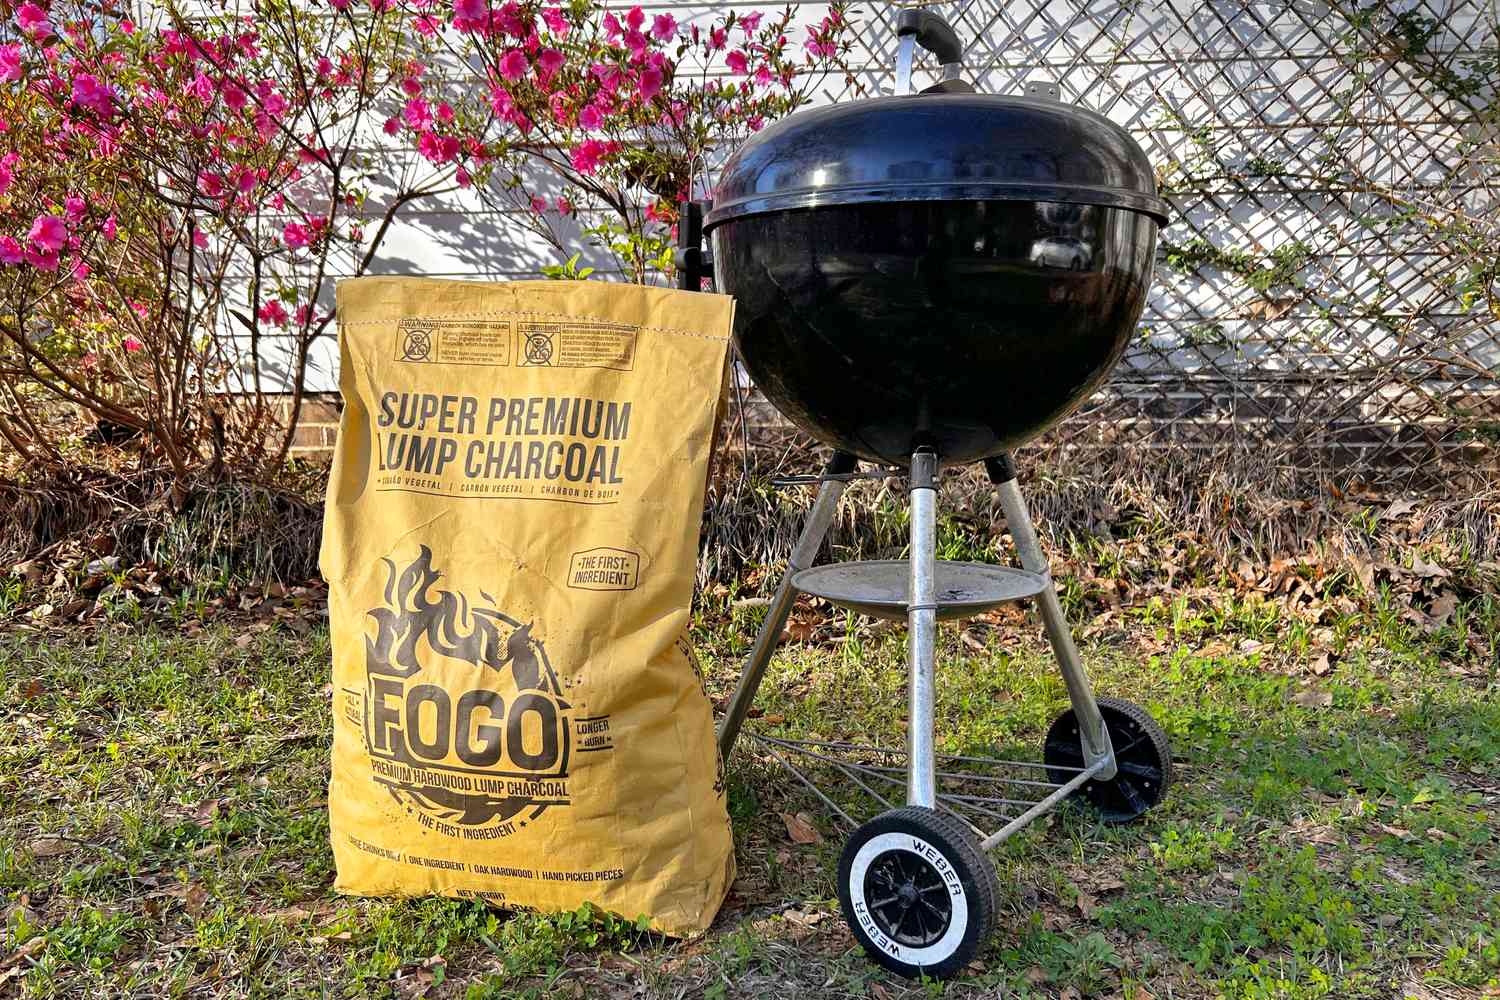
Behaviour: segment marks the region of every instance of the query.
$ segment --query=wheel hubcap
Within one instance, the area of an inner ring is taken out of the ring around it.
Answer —
[[[1131,718],[1112,711],[1105,711],[1104,716],[1114,749],[1118,771],[1115,777],[1106,781],[1092,780],[1083,785],[1081,792],[1105,817],[1116,821],[1132,819],[1144,813],[1160,798],[1164,774],[1153,743],[1145,730]],[[1078,723],[1071,721],[1066,725],[1056,727],[1045,744],[1046,758],[1050,764],[1071,768],[1082,768],[1085,764]]]
[[[947,930],[952,918],[951,896],[941,876],[927,861],[907,851],[887,851],[871,863],[864,879],[863,894],[870,912],[880,930],[897,943],[910,947],[925,947],[939,940]]]

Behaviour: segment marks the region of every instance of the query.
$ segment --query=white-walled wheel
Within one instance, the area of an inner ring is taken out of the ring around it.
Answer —
[[[970,962],[993,927],[998,903],[998,883],[994,868],[968,829],[955,818],[926,808],[909,807],[888,811],[859,827],[845,846],[839,866],[839,893],[844,916],[856,938],[877,963],[905,977],[949,978]]]

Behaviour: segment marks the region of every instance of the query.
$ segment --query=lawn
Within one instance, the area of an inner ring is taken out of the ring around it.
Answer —
[[[1131,827],[1104,827],[1074,808],[1039,823],[995,852],[1002,889],[1001,928],[966,975],[946,985],[896,980],[865,961],[840,919],[832,878],[843,834],[826,811],[744,742],[728,768],[740,877],[714,930],[697,942],[667,942],[605,913],[510,914],[461,900],[369,901],[333,896],[325,800],[329,735],[328,640],[317,590],[158,602],[149,615],[127,588],[115,588],[101,621],[84,628],[18,620],[0,636],[0,837],[0,996],[51,997],[866,997],[1370,998],[1500,997],[1500,658],[1500,599],[1484,589],[1420,597],[1431,565],[1387,566],[1362,585],[1355,575],[1290,565],[1252,587],[1230,578],[1181,579],[1101,598],[1116,580],[1164,575],[1095,555],[1088,572],[1075,560],[1063,586],[1098,690],[1148,705],[1172,737],[1178,778],[1163,805]],[[765,684],[754,726],[784,735],[900,743],[904,709],[904,635],[810,603],[800,609]],[[941,632],[938,736],[946,751],[1038,749],[1045,728],[1066,698],[1032,614],[1010,608]],[[763,610],[734,589],[712,587],[700,603],[692,636],[721,705]],[[784,816],[811,818],[820,842],[794,837]]]

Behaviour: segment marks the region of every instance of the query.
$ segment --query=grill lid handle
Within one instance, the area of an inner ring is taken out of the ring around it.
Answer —
[[[934,55],[945,68],[962,62],[963,46],[955,31],[944,18],[926,9],[905,9],[898,15],[896,37],[902,38],[908,35],[915,35],[917,44]]]

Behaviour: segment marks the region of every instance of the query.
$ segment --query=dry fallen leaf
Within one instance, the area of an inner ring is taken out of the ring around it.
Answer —
[[[0,969],[8,968],[40,952],[45,947],[46,937],[36,936],[30,939],[11,955],[0,961]]]
[[[1402,498],[1394,501],[1385,508],[1381,515],[1381,519],[1392,519],[1408,514],[1416,508],[1417,500],[1410,498]]]
[[[784,641],[789,640],[793,641],[804,642],[812,638],[817,628],[817,622],[798,619],[790,620],[783,630],[781,637]]]
[[[1456,594],[1450,590],[1443,590],[1433,602],[1430,608],[1429,613],[1435,625],[1440,626],[1446,623],[1456,609],[1458,601]]]
[[[1317,676],[1326,676],[1333,670],[1333,661],[1328,653],[1324,652],[1310,662],[1309,667],[1312,673]]]
[[[1086,891],[1078,890],[1076,904],[1081,915],[1086,919],[1092,920],[1097,909],[1097,900]]]
[[[74,849],[74,845],[64,838],[45,836],[34,839],[28,846],[32,855],[38,858],[52,857],[67,853]]]
[[[209,898],[208,892],[202,884],[194,883],[188,887],[183,899],[184,908],[190,917],[196,920],[201,918],[206,908]]]
[[[781,813],[780,815],[785,825],[788,835],[793,842],[800,844],[819,844],[823,843],[823,837],[816,828],[810,815],[805,812],[794,814],[788,813]]]
[[[1389,835],[1404,841],[1412,838],[1413,834],[1407,829],[1397,826],[1381,823],[1379,827],[1382,831]]]
[[[1331,692],[1317,688],[1310,687],[1302,690],[1292,697],[1292,702],[1300,706],[1311,708],[1329,707],[1333,700]]]
[[[807,911],[796,909],[789,909],[782,914],[786,920],[798,926],[805,927],[814,926],[827,915],[822,911]]]
[[[1025,972],[1024,977],[1027,981],[1033,985],[1039,985],[1048,981],[1049,977],[1047,973],[1039,966],[1032,966]]]
[[[1427,562],[1419,556],[1414,556],[1411,572],[1416,575],[1425,579],[1430,578],[1445,578],[1451,575],[1449,571],[1433,563]]]

